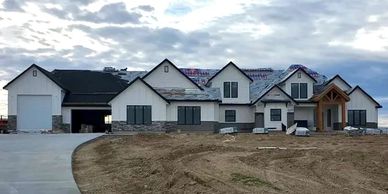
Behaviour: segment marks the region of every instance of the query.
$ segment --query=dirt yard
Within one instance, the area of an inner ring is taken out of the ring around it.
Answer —
[[[83,193],[388,193],[388,136],[377,136],[347,137],[343,135],[317,135],[307,138],[288,136],[284,134],[257,135],[249,134],[239,134],[235,137],[213,134],[142,134],[131,136],[105,136],[94,142],[85,145],[75,153],[73,160],[73,168],[75,179]]]

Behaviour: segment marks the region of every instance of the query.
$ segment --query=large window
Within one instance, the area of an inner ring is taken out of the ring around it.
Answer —
[[[350,126],[357,127],[366,127],[366,110],[348,110],[348,123]]]
[[[299,97],[299,83],[292,83],[291,86],[291,97],[295,99],[298,99]]]
[[[127,123],[130,124],[138,124],[136,125],[145,124],[151,124],[152,122],[151,106],[149,105],[128,105],[127,108]]]
[[[291,83],[291,97],[295,99],[306,99],[308,96],[307,92],[308,90],[308,84],[306,83]]]
[[[236,122],[236,110],[225,110],[225,122]]]
[[[238,82],[224,82],[224,98],[238,98]]]
[[[201,123],[201,107],[199,106],[178,106],[178,124],[181,125],[200,125]]]
[[[271,109],[270,112],[270,120],[273,121],[281,121],[281,109]]]

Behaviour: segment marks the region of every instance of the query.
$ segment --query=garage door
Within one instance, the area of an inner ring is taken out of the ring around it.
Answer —
[[[17,98],[17,129],[21,131],[38,131],[42,129],[52,129],[52,100],[51,96],[47,95],[19,95]]]

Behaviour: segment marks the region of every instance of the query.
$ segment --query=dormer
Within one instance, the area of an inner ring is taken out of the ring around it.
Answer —
[[[155,67],[144,76],[143,75],[143,80],[153,87],[158,88],[175,88],[196,89],[203,89],[193,81],[177,68],[170,60],[166,59],[165,59]]]
[[[329,85],[333,83],[334,84],[340,88],[340,89],[344,91],[348,91],[352,89],[352,86],[344,80],[341,76],[337,75],[336,75],[328,81],[327,82],[325,85]]]
[[[286,76],[282,79],[280,83],[278,83],[284,91],[294,99],[298,101],[302,101],[310,99],[313,95],[313,87],[316,82],[317,84],[317,82],[314,77],[313,77],[309,74],[302,68],[298,68],[291,72]]]
[[[238,67],[232,62],[230,62],[226,65],[213,76],[209,79],[206,85],[213,88],[220,88],[222,99],[222,103],[228,103],[243,104],[250,103],[249,92],[249,88],[250,84],[253,80],[247,75]]]

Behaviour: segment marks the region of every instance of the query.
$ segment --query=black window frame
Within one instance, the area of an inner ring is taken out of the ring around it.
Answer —
[[[201,106],[178,106],[177,109],[177,124],[180,125],[200,125],[201,123]]]
[[[225,98],[238,98],[238,82],[233,82],[227,81],[229,82],[223,82],[223,86],[224,90],[223,89],[224,97]]]
[[[291,97],[295,99],[307,99],[308,97],[308,83],[291,83]]]
[[[348,110],[348,124],[349,126],[358,127],[366,127],[367,125],[367,110]]]
[[[152,106],[150,105],[127,105],[127,124],[130,125],[151,125],[152,123]],[[129,112],[132,111],[134,112]]]
[[[291,83],[291,97],[295,99],[299,99],[300,91],[299,87],[299,83]],[[293,90],[296,89],[296,91]]]
[[[299,93],[300,91],[299,98],[302,99],[306,99],[308,96],[308,84],[306,83],[299,83]],[[304,86],[306,87],[301,87]],[[303,90],[304,89],[306,90]]]
[[[236,110],[225,110],[225,122],[231,122],[229,123],[236,122]]]
[[[270,120],[273,121],[282,121],[282,110],[280,109],[270,109]],[[275,112],[279,111],[278,112],[278,113]]]

